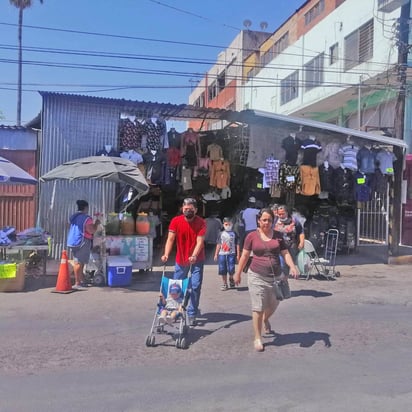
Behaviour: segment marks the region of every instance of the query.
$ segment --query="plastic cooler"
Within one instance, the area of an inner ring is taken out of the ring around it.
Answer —
[[[107,278],[108,286],[112,287],[121,286],[127,286],[131,285],[132,279],[132,263],[128,257],[124,256],[107,256]]]

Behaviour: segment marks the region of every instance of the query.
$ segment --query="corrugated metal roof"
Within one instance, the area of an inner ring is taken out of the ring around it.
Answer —
[[[24,126],[18,126],[0,125],[0,130],[11,130],[28,131],[32,131],[34,130],[30,127]]]
[[[191,119],[222,120],[233,121],[251,124],[267,124],[276,127],[290,128],[291,130],[296,129],[296,126],[302,126],[304,132],[321,132],[329,135],[342,137],[342,135],[356,137],[385,144],[398,146],[404,148],[409,147],[405,141],[391,137],[381,136],[318,121],[262,111],[254,110],[246,110],[239,112],[224,109],[200,107],[184,104],[179,105],[167,103],[136,101],[121,99],[96,97],[92,96],[67,94],[50,92],[39,92],[43,96],[59,96],[85,103],[95,103],[106,105],[115,106],[120,110],[126,113],[133,113],[140,118],[159,116],[167,120],[187,120]],[[35,119],[28,124],[35,127],[38,126],[32,123]]]
[[[128,100],[122,99],[108,98],[80,95],[56,93],[52,92],[40,92],[41,96],[60,96],[66,99],[70,99],[85,103],[90,103],[115,106],[121,111],[128,113],[132,113],[140,118],[151,117],[162,117],[166,120],[172,119],[177,120],[202,119],[214,119],[218,120],[227,114],[232,112],[225,109],[209,108],[203,108],[185,104],[177,104]]]

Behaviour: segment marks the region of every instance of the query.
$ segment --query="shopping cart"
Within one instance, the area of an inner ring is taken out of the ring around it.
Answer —
[[[303,268],[303,270],[301,269],[302,276],[306,276],[306,280],[313,276],[321,276],[329,280],[340,276],[340,272],[336,271],[336,258],[339,235],[339,231],[336,229],[328,229],[326,236],[326,240],[324,252],[324,257],[319,257],[319,256],[313,244],[308,240],[304,240],[304,252],[301,257],[301,263],[299,266]]]

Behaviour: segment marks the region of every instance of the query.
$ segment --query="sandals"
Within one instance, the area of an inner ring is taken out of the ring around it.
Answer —
[[[255,339],[254,342],[254,347],[255,351],[259,352],[263,352],[264,350],[264,346],[261,340],[262,339]]]
[[[227,284],[222,284],[224,285],[221,285],[220,289],[221,291],[225,291],[229,289],[228,288]]]
[[[263,331],[265,335],[275,334],[274,333],[274,332],[271,327],[271,325],[269,321],[264,321],[264,329]]]

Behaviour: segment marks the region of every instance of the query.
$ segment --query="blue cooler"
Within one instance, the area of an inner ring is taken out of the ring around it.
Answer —
[[[107,256],[107,272],[108,286],[112,287],[121,286],[130,286],[132,282],[132,263],[128,257],[124,256]]]

